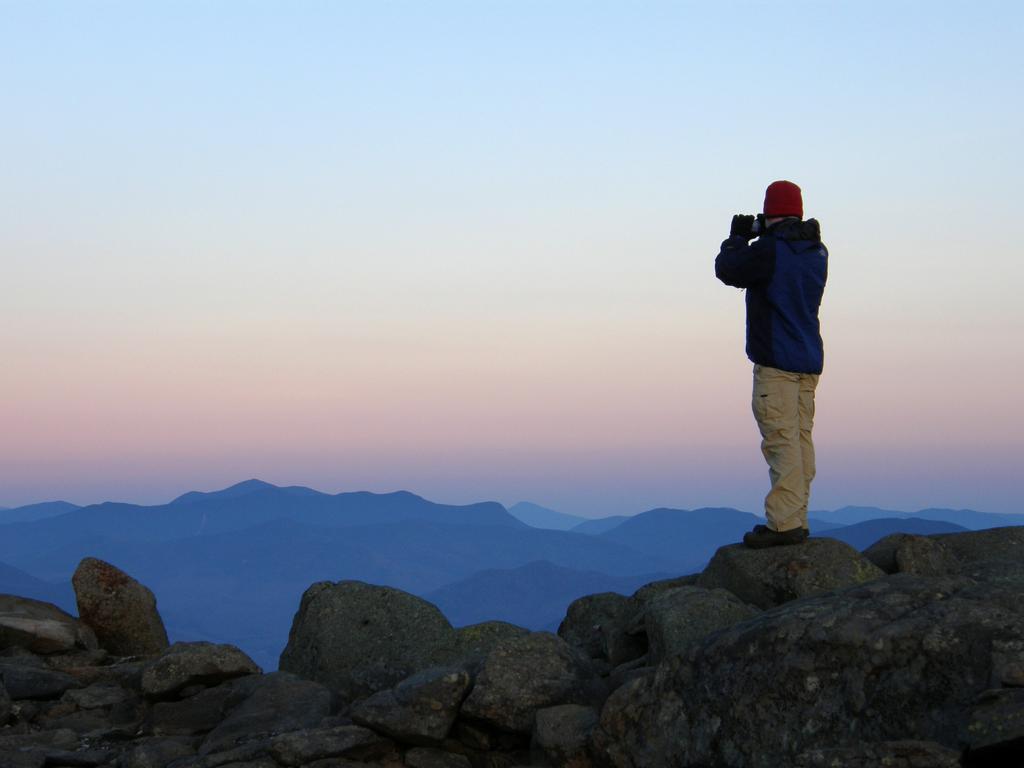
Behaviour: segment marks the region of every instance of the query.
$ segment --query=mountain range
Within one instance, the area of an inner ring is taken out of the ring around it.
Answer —
[[[551,629],[575,597],[602,591],[630,593],[646,581],[698,571],[720,545],[736,541],[761,518],[731,508],[655,509],[632,516],[586,520],[523,501],[507,509],[497,502],[456,505],[437,504],[409,492],[328,494],[304,487],[281,487],[251,479],[216,492],[188,492],[166,504],[150,506],[110,502],[80,507],[66,502],[50,502],[0,511],[0,591],[44,599],[74,613],[74,599],[68,580],[83,556],[100,557],[127,571],[154,590],[171,636],[234,643],[250,653],[265,669],[275,668],[301,594],[313,581],[354,579],[393,586],[432,599],[457,626],[496,618],[536,629]],[[924,510],[913,515],[849,506],[833,512],[816,512],[811,528],[862,549],[890,532],[934,533],[1024,523],[1024,515],[998,516],[967,510]]]

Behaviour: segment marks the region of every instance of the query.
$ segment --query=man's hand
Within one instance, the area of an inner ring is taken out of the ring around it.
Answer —
[[[753,228],[755,220],[755,215],[746,215],[738,214],[733,216],[730,232],[730,236],[740,236],[749,241],[754,237]]]

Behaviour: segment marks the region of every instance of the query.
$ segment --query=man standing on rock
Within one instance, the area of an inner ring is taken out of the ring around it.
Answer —
[[[812,434],[815,389],[824,363],[818,312],[827,276],[828,251],[821,241],[819,224],[814,218],[804,221],[801,188],[789,181],[775,181],[767,187],[762,216],[734,215],[729,238],[724,241],[715,263],[716,275],[725,284],[746,289],[746,354],[754,364],[752,407],[762,438],[762,452],[769,466],[771,489],[765,499],[766,525],[758,525],[742,539],[748,547],[759,548],[802,543],[809,535],[807,516],[810,486],[816,472]]]

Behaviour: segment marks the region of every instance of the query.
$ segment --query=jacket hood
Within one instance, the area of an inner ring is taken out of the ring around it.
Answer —
[[[778,238],[789,241],[808,241],[816,243],[821,242],[820,227],[819,223],[816,219],[800,220],[795,218],[782,220],[769,228],[768,232]]]

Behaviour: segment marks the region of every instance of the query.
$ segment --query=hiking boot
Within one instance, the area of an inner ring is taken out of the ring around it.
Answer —
[[[775,531],[764,525],[756,525],[752,531],[745,534],[743,538],[744,545],[751,548],[758,549],[799,544],[807,540],[810,531],[805,528],[797,528],[782,532]]]

